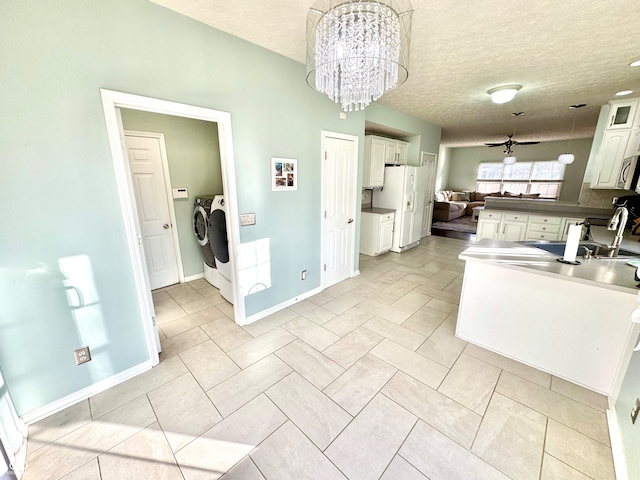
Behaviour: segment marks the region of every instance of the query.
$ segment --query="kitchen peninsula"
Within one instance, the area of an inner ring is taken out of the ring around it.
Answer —
[[[624,259],[580,259],[581,265],[567,265],[556,261],[558,257],[539,249],[507,241],[483,239],[459,255],[466,263],[456,333],[460,338],[603,394],[616,397],[640,329],[640,325],[633,323],[629,316],[636,306],[637,292],[634,270]]]

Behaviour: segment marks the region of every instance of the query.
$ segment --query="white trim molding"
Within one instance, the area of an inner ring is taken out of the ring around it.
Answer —
[[[620,429],[617,420],[617,415],[615,406],[609,398],[609,408],[606,413],[613,459],[615,474],[617,480],[628,480],[628,473],[625,460],[622,439]]]
[[[289,306],[297,303],[317,294],[322,292],[322,287],[318,287],[304,293],[272,307],[268,309],[259,312],[251,316],[246,318],[246,323],[241,325],[247,325],[279,311]]]

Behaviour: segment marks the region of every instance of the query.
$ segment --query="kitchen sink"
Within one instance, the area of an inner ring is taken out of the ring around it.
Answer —
[[[526,241],[524,242],[519,242],[520,244],[537,248],[562,257],[564,253],[566,242],[556,242],[534,241]],[[585,248],[591,250],[593,256],[597,256],[606,257],[606,250],[606,246],[597,243],[581,242],[578,251],[578,257],[583,256],[585,252]],[[640,256],[640,253],[635,252],[621,248],[619,248],[618,257],[635,257]],[[605,251],[603,252],[602,247],[605,247]]]

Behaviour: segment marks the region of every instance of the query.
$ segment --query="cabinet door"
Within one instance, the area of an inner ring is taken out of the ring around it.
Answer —
[[[385,163],[390,164],[398,164],[397,145],[396,141],[386,141],[386,159]]]
[[[478,241],[484,238],[493,239],[499,239],[500,235],[500,230],[501,220],[482,218],[482,216],[479,218],[476,236],[477,240]]]
[[[525,239],[527,227],[527,223],[525,222],[504,221],[502,228],[502,233],[500,239],[508,241],[522,241]]]
[[[393,233],[393,220],[388,222],[383,222],[380,224],[379,241],[379,252],[384,252],[390,250],[392,245]]]
[[[371,188],[383,186],[384,178],[384,172],[386,149],[386,140],[380,138],[372,137],[370,140],[370,147],[368,152],[368,156],[365,157],[365,167],[363,171],[364,176],[363,181],[363,188]]]
[[[584,222],[586,218],[563,218],[562,223],[562,229],[560,235],[559,240],[566,241],[568,236],[569,227],[572,225],[580,224]],[[585,230],[583,225],[582,234],[584,235]],[[582,240],[582,235],[581,238]]]
[[[625,152],[624,157],[627,158],[640,155],[640,128],[636,128],[630,132],[630,135]]]
[[[598,153],[594,175],[594,180],[591,184],[591,188],[617,188],[619,180],[620,173],[625,156],[625,152],[630,135],[630,131],[617,131],[605,132],[600,149]]]
[[[628,102],[613,103],[612,101],[609,116],[609,120],[606,128],[607,130],[622,129],[627,129],[632,127],[638,103],[635,101],[626,101]]]
[[[403,142],[398,142],[397,145],[397,151],[398,163],[401,164],[407,164],[408,162],[408,144],[407,144]]]

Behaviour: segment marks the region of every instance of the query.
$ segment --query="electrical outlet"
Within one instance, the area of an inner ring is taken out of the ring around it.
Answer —
[[[248,213],[244,214],[240,214],[240,225],[242,226],[246,226],[255,225],[256,221],[256,218],[255,213]]]
[[[87,346],[81,348],[74,351],[75,360],[77,365],[81,365],[82,364],[90,361],[91,360],[91,356],[89,347]]]
[[[308,273],[307,270],[303,270],[301,274],[301,276],[302,280],[306,280],[307,278]]]
[[[637,418],[640,411],[640,398],[636,398],[635,405],[631,412],[631,416],[632,424],[635,424]]]

